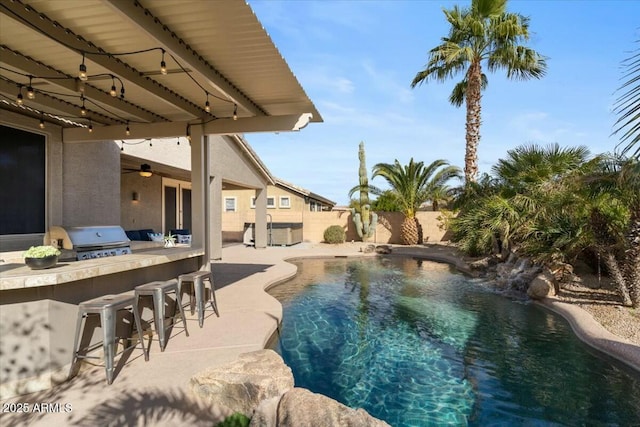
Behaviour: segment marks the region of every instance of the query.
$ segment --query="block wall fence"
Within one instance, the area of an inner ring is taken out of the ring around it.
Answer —
[[[347,211],[331,211],[327,212],[295,212],[287,213],[273,212],[272,217],[273,223],[303,223],[303,238],[304,242],[318,243],[322,242],[324,232],[330,225],[339,225],[345,229],[347,241],[360,241],[353,223],[351,213]],[[376,230],[372,238],[367,242],[382,244],[400,244],[400,228],[405,216],[399,212],[379,212]],[[252,212],[226,212],[222,214],[223,241],[228,242],[243,242],[244,223],[253,223],[256,215]],[[450,240],[449,234],[444,230],[440,229],[441,222],[438,218],[443,212],[419,211],[416,216],[423,230],[424,242],[436,242]]]

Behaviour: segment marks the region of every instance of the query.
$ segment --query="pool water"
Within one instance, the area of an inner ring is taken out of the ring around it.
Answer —
[[[577,339],[564,319],[525,301],[497,295],[484,282],[456,273],[448,265],[406,258],[390,258],[307,260],[297,262],[298,274],[294,279],[270,289],[269,293],[283,302],[284,316],[276,349],[292,369],[296,385],[326,395],[351,407],[359,407],[394,426],[482,426],[511,425],[544,426],[640,426],[640,374],[596,353]]]

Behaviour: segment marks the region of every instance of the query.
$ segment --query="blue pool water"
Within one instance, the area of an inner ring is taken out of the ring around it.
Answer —
[[[511,426],[640,426],[640,375],[595,353],[575,337],[565,320],[534,305],[495,294],[481,282],[455,272],[447,265],[405,258],[390,257],[373,259],[305,260],[298,263],[298,276],[288,282],[273,288],[268,292],[283,302],[284,316],[276,349],[293,371],[296,385],[331,397],[351,407],[359,407],[394,426]]]

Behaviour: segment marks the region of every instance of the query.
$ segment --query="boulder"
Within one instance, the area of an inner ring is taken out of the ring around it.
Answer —
[[[529,286],[527,290],[527,295],[532,299],[543,299],[551,295],[554,291],[554,280],[553,275],[547,272],[545,272],[536,276],[532,281]]]
[[[205,402],[215,406],[220,405],[229,409],[234,412],[240,412],[251,417],[255,408],[264,400],[279,397],[294,386],[294,378],[291,370],[277,353],[271,350],[261,350],[253,352],[245,353],[232,362],[215,368],[211,368],[192,377],[190,381],[190,388],[193,393]]]
[[[352,409],[332,399],[320,394],[313,393],[308,390],[300,388],[294,388],[284,394],[280,400],[279,405],[275,408],[272,401],[266,402],[255,413],[250,425],[254,427],[298,427],[302,426],[309,427],[325,427],[329,426],[344,427],[375,427],[390,426],[386,422],[376,419],[362,409]]]
[[[387,245],[377,245],[379,246],[375,247],[375,252],[379,254],[389,254],[393,251],[392,250],[391,246]]]
[[[376,245],[370,244],[365,247],[364,246],[363,252],[366,253],[373,253],[375,250],[375,246]]]

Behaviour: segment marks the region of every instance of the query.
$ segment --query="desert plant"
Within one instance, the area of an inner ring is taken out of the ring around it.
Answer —
[[[344,243],[346,237],[345,232],[342,226],[336,225],[332,225],[327,228],[324,232],[324,242],[332,244]]]
[[[356,191],[360,194],[359,212],[354,208],[351,209],[353,221],[357,232],[360,238],[364,241],[373,236],[377,222],[377,214],[371,211],[371,206],[369,200],[369,187],[366,167],[366,163],[364,147],[364,142],[360,142],[358,155],[360,163],[359,168],[359,185],[351,189],[349,193],[350,198]]]

